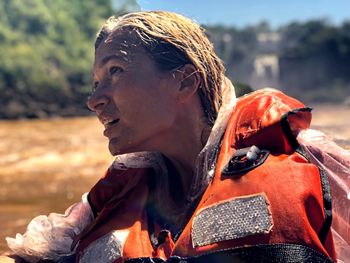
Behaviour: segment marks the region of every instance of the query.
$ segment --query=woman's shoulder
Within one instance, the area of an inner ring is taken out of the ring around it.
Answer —
[[[237,99],[237,104],[235,108],[235,115],[239,115],[239,123],[237,124],[243,125],[248,122],[254,122],[260,123],[260,126],[269,125],[279,121],[283,115],[291,111],[298,109],[307,108],[304,104],[298,100],[292,97],[287,95],[281,91],[275,89],[269,88],[264,88],[247,94]]]
[[[269,88],[265,88],[248,94],[238,99],[237,104],[231,116],[228,126],[232,145],[234,145],[238,148],[242,148],[255,145],[261,148],[270,150],[281,153],[288,152],[295,147],[296,141],[295,137],[300,130],[309,128],[311,120],[311,108],[306,107],[305,105],[296,99],[289,96],[280,91]]]

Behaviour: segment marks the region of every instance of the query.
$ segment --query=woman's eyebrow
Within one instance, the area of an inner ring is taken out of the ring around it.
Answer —
[[[101,60],[101,66],[102,66],[106,64],[111,60],[121,60],[125,61],[125,57],[121,56],[123,55],[112,54],[114,55],[110,55],[105,57]]]

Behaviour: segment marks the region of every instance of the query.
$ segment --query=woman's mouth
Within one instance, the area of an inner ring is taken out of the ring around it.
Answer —
[[[118,125],[118,123],[120,119],[115,119],[113,120],[108,120],[102,121],[103,124],[105,128],[104,132],[104,136],[109,137],[113,134],[111,134],[111,130],[117,123]]]
[[[98,117],[100,121],[104,126],[106,128],[107,128],[114,125],[115,124],[119,122],[119,119],[114,119],[106,117],[98,116],[100,117]]]
[[[110,120],[103,122],[103,124],[105,127],[106,128],[107,128],[114,125],[115,124],[119,122],[119,119],[114,119],[116,120]]]

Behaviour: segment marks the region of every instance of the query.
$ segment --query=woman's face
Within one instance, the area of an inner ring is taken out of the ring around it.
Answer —
[[[109,150],[113,155],[140,151],[152,151],[159,150],[169,137],[176,115],[176,81],[171,72],[164,72],[159,70],[144,49],[133,33],[126,31],[115,32],[112,40],[103,41],[97,49],[95,55],[95,60],[93,68],[93,92],[88,101],[89,108],[96,112],[97,116],[105,128],[104,134],[109,140]]]

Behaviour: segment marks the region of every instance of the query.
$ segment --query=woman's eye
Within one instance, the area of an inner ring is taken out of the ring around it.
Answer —
[[[109,72],[112,76],[114,74],[123,72],[123,69],[121,68],[116,66],[112,66],[109,70]]]

